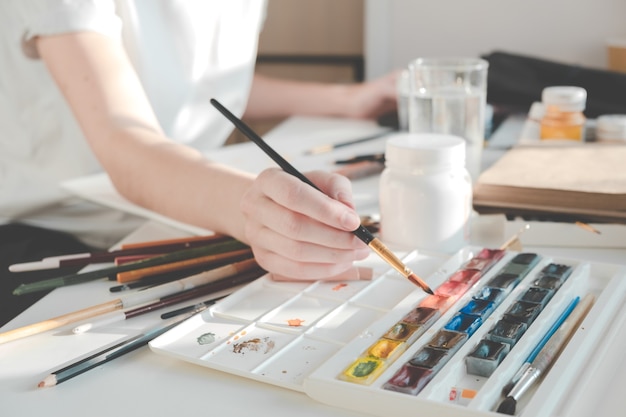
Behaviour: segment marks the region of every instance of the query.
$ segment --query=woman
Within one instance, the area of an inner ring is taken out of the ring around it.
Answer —
[[[310,177],[328,196],[316,191],[278,169],[268,169],[256,177],[210,161],[210,149],[223,144],[233,126],[208,103],[214,97],[236,114],[255,119],[303,114],[362,118],[375,117],[395,107],[394,74],[365,84],[335,85],[278,80],[254,75],[257,42],[264,18],[265,3],[257,0],[218,1],[8,0],[0,4],[0,63],[0,223],[19,230],[13,234],[29,240],[30,226],[68,233],[91,247],[107,247],[137,226],[138,219],[71,197],[58,186],[64,180],[105,170],[120,193],[134,203],[173,218],[240,239],[251,246],[260,265],[283,279],[322,279],[352,271],[352,261],[366,257],[369,249],[348,232],[360,224],[354,208],[348,179],[327,173],[309,173]],[[13,236],[4,246],[14,246]]]

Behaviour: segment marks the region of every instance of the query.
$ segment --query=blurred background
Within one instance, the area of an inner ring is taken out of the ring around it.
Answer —
[[[566,64],[598,69],[610,69],[607,41],[626,39],[626,0],[527,0],[523,1],[491,0],[462,1],[458,0],[268,0],[268,14],[260,40],[257,71],[264,74],[306,80],[352,82],[377,77],[393,69],[405,67],[413,59],[419,56],[461,55],[478,56],[500,51],[530,56]],[[263,134],[277,124],[279,120],[254,126]]]

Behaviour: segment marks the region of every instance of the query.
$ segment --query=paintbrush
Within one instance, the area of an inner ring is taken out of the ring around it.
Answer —
[[[364,137],[350,140],[343,142],[332,144],[327,144],[314,147],[307,150],[305,152],[306,155],[313,155],[325,153],[330,152],[336,149],[355,144],[361,143],[380,138],[389,134],[394,130],[384,130],[384,131],[377,133]]]
[[[571,337],[580,323],[592,306],[594,299],[593,294],[588,294],[577,305],[567,318],[550,338],[524,373],[513,387],[506,397],[500,404],[497,410],[500,413],[511,415],[515,415],[518,400],[536,383],[541,376],[547,372]]]
[[[292,175],[321,192],[322,191],[273,149],[243,121],[238,118],[216,100],[211,98],[211,104],[236,126],[235,127],[259,147],[275,162],[286,172]],[[431,295],[434,294],[428,285],[410,269],[377,238],[362,225],[355,230],[351,232],[365,243],[386,262],[405,277]]]
[[[533,349],[523,364],[513,377],[510,382],[505,385],[502,390],[503,395],[506,397],[517,382],[532,364],[535,359],[541,350],[567,318],[569,316],[580,300],[580,297],[575,297],[568,305],[566,308],[548,330]]]

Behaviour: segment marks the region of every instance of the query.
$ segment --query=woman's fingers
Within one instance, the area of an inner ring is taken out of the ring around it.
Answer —
[[[352,269],[354,261],[362,259],[369,255],[369,248],[350,232],[358,227],[360,220],[352,205],[351,185],[348,180],[338,175],[323,172],[309,173],[309,178],[321,189],[318,190],[279,169],[268,169],[261,173],[242,201],[242,210],[246,218],[246,237],[252,248],[258,263],[267,270],[284,279],[329,279]]]

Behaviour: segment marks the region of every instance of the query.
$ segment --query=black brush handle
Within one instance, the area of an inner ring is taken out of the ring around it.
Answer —
[[[258,146],[276,163],[286,172],[294,176],[321,192],[323,192],[305,176],[279,154],[272,148],[257,134],[244,122],[233,114],[213,97],[210,101],[212,105],[234,124],[236,128]],[[375,238],[364,226],[360,225],[356,230],[352,231],[358,238],[368,245]]]

